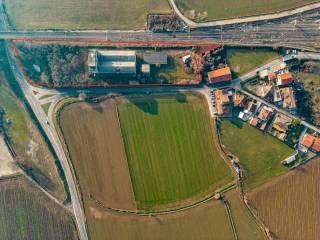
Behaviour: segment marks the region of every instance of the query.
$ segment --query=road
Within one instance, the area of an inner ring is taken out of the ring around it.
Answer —
[[[186,23],[187,23],[190,28],[194,28],[213,27],[229,25],[236,24],[245,23],[249,23],[261,21],[273,20],[288,17],[306,12],[312,10],[319,9],[320,7],[320,2],[315,3],[306,5],[301,7],[280,12],[275,13],[256,16],[253,16],[237,18],[221,20],[206,22],[201,23],[197,23],[189,19],[183,15],[177,6],[175,2],[175,0],[169,0],[169,2],[176,14]]]
[[[276,59],[272,61],[236,79],[234,79],[230,86],[231,87],[240,91],[244,94],[270,107],[278,112],[283,114],[291,118],[300,120],[301,124],[319,133],[320,133],[320,129],[304,120],[297,116],[292,114],[289,112],[276,106],[273,104],[268,102],[264,99],[253,94],[247,91],[242,88],[241,82],[244,82],[256,76],[257,72],[263,70],[263,69],[272,68],[273,66],[277,66],[283,61],[280,59]],[[304,53],[299,52],[297,55],[298,60],[299,59],[305,59],[320,60],[320,53]]]
[[[48,124],[47,123],[48,120],[41,106],[35,97],[30,86],[25,79],[21,71],[19,65],[15,61],[14,57],[10,51],[10,43],[6,43],[6,51],[8,60],[13,71],[12,71],[30,106],[42,127],[54,149],[60,162],[64,172],[65,176],[69,189],[73,211],[75,218],[79,234],[80,240],[88,240],[88,236],[86,230],[86,222],[82,206],[81,201],[78,194],[76,185],[73,176],[72,171],[56,130],[52,123]]]
[[[88,237],[86,229],[86,221],[80,198],[78,194],[76,184],[73,177],[72,171],[56,130],[53,124],[47,125],[47,117],[44,112],[41,106],[37,100],[34,95],[31,86],[27,82],[21,70],[19,65],[17,64],[16,59],[11,51],[12,50],[11,43],[4,41],[5,48],[8,61],[13,73],[31,108],[37,118],[50,142],[60,162],[65,175],[69,190],[71,199],[72,208],[76,223],[80,240],[88,240]],[[5,18],[3,14],[2,1],[0,0],[0,30],[4,30],[6,26]]]

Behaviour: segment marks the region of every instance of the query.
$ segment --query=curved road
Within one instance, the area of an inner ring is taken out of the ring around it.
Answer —
[[[213,21],[201,23],[197,23],[191,20],[184,16],[177,6],[174,0],[169,0],[170,4],[174,10],[177,15],[186,23],[187,23],[190,28],[214,27],[219,26],[229,25],[233,24],[246,23],[261,21],[278,19],[291,16],[293,15],[320,8],[320,2],[315,3],[307,5],[297,8],[280,12],[271,14],[267,14],[263,15],[247,17],[238,18],[222,20]]]
[[[6,42],[6,51],[7,57],[13,73],[29,104],[46,134],[52,145],[59,159],[64,172],[69,189],[70,193],[71,201],[80,239],[81,240],[88,240],[88,237],[86,229],[86,221],[80,198],[77,191],[77,187],[73,177],[72,171],[67,158],[65,154],[58,135],[55,129],[53,124],[47,124],[47,117],[44,112],[41,106],[35,97],[30,86],[25,79],[20,69],[20,66],[17,65],[13,56],[10,50],[10,45]]]

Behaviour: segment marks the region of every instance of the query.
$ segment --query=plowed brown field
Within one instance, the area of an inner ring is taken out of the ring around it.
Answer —
[[[265,184],[250,192],[248,196],[250,203],[254,208],[258,215],[265,224],[280,240],[299,240],[303,239],[314,240],[319,239],[320,233],[320,207],[319,203],[320,195],[320,162],[318,158],[308,164],[296,170],[290,172],[275,179],[275,180]]]
[[[80,185],[85,204],[88,202],[101,204],[105,207],[117,208],[135,210],[136,206],[126,159],[120,128],[118,120],[116,104],[113,100],[107,100],[97,104],[77,103],[65,107],[61,114],[60,122],[69,151]]]

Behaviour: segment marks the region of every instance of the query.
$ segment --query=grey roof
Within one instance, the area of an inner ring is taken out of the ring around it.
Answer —
[[[163,52],[147,52],[149,53],[144,53],[143,57],[145,62],[149,64],[167,64],[167,54]]]

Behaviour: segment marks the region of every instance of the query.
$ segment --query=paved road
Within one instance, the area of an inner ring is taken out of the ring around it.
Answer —
[[[47,121],[47,117],[44,112],[41,106],[35,97],[30,86],[25,79],[18,65],[15,61],[15,59],[10,51],[11,47],[7,46],[6,49],[8,60],[13,71],[14,75],[20,86],[28,102],[42,127],[51,143],[59,159],[65,175],[68,185],[71,198],[71,201],[79,234],[80,240],[88,240],[86,229],[86,222],[82,206],[81,201],[78,195],[77,189],[68,160],[65,154],[58,135],[54,126],[51,122],[48,126]]]
[[[320,2],[315,3],[289,10],[275,13],[256,16],[238,18],[222,20],[200,23],[196,23],[183,15],[175,3],[175,0],[169,0],[170,4],[174,10],[177,15],[186,23],[188,24],[190,28],[195,28],[212,27],[228,25],[235,24],[244,23],[248,23],[260,21],[272,20],[287,17],[294,15],[303,13],[308,11],[313,10],[320,8]]]
[[[230,86],[231,87],[238,90],[247,95],[253,99],[257,100],[270,107],[278,112],[283,114],[294,119],[299,119],[303,125],[319,133],[320,133],[320,129],[297,116],[292,114],[289,112],[283,109],[278,107],[273,104],[268,102],[264,99],[253,94],[247,91],[242,88],[241,83],[242,82],[246,81],[256,76],[257,72],[271,67],[279,65],[282,61],[281,59],[277,59],[268,63],[263,66],[256,69],[234,80]],[[301,53],[300,51],[297,55],[298,58],[303,59],[307,59],[320,60],[320,53]]]
[[[31,86],[27,82],[24,77],[21,71],[20,67],[15,60],[16,60],[11,50],[10,43],[5,42],[5,48],[8,61],[13,73],[29,104],[42,127],[51,143],[55,151],[63,169],[65,176],[69,189],[73,211],[75,218],[80,240],[88,240],[88,237],[86,229],[86,221],[82,206],[81,201],[78,194],[77,189],[68,160],[65,154],[58,135],[54,126],[52,123],[49,126],[47,123],[47,117],[44,112],[39,102],[33,93]],[[0,30],[5,29],[5,21],[4,12],[2,6],[2,0],[0,0]]]

